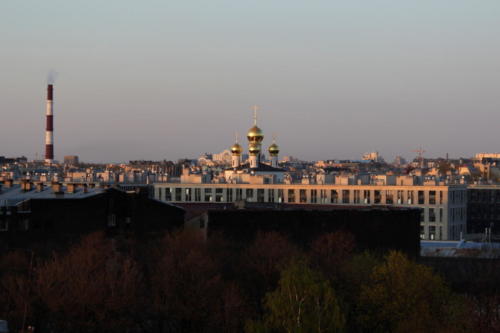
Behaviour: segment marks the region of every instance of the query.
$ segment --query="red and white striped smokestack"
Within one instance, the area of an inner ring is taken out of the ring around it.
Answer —
[[[53,84],[48,84],[47,90],[46,113],[46,126],[45,149],[45,162],[51,164],[54,162],[54,157],[53,124]]]

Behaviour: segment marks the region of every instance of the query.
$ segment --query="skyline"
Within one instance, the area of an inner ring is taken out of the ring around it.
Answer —
[[[3,155],[43,156],[46,74],[53,69],[59,73],[55,86],[55,154],[57,159],[74,154],[87,161],[117,162],[141,159],[164,159],[193,158],[204,152],[219,152],[232,146],[235,131],[240,132],[240,142],[252,124],[251,104],[260,105],[259,124],[265,135],[264,147],[269,146],[275,133],[283,155],[291,155],[305,160],[328,159],[359,159],[362,153],[377,150],[389,161],[396,155],[413,158],[411,150],[423,146],[428,156],[468,157],[478,152],[498,152],[497,128],[500,121],[498,90],[500,86],[500,41],[495,32],[500,30],[500,3],[485,0],[480,7],[466,1],[410,2],[381,1],[362,5],[328,2],[313,4],[279,1],[263,4],[238,4],[225,1],[209,4],[164,3],[155,1],[142,5],[129,1],[99,3],[93,0],[79,5],[56,1],[45,2],[0,3],[1,54],[0,109],[3,125],[0,134]]]

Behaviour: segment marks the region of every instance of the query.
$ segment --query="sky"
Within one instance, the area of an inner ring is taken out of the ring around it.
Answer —
[[[280,0],[254,1],[84,0],[1,0],[0,5],[0,155],[40,158],[44,153],[45,97],[48,72],[56,71],[54,119],[56,160],[66,155],[79,155],[82,161],[117,162],[139,159],[172,160],[185,157],[194,158],[205,152],[219,152],[232,146],[236,131],[246,147],[245,133],[252,125],[252,105],[259,105],[258,122],[265,135],[264,148],[271,144],[274,135],[283,155],[290,155],[306,160],[329,159],[359,159],[364,152],[378,151],[389,161],[397,155],[414,158],[414,149],[424,147],[426,156],[468,157],[478,152],[499,152],[500,145],[500,0],[424,0],[308,1]]]

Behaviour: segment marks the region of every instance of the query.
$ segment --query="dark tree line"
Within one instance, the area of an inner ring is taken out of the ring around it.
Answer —
[[[296,246],[280,233],[260,233],[250,245],[244,246],[215,234],[206,242],[199,235],[185,231],[169,234],[159,240],[140,241],[133,238],[117,237],[109,238],[100,233],[88,235],[68,249],[43,258],[28,251],[11,251],[0,256],[0,318],[8,320],[12,333],[32,325],[39,332],[260,332],[499,332],[500,297],[499,293],[454,291],[443,277],[427,266],[414,262],[396,251],[384,254],[357,253],[354,239],[351,234],[340,232],[323,235],[304,248]]]

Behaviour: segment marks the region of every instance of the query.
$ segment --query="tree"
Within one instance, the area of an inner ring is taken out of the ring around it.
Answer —
[[[246,327],[246,332],[292,332],[296,333],[317,332],[343,332],[345,327],[345,319],[334,291],[327,280],[320,273],[310,269],[304,259],[295,259],[282,271],[278,289],[266,295],[265,300],[266,313],[262,322],[249,322]]]
[[[221,309],[221,298],[224,288],[217,264],[208,254],[206,244],[200,235],[185,231],[166,236],[162,245],[162,253],[152,274],[152,292],[155,311],[158,317],[159,331],[184,332],[207,332],[213,330],[218,323],[216,309]]]
[[[337,232],[325,234],[319,237],[312,243],[310,255],[314,267],[322,271],[329,279],[337,278],[342,265],[348,261],[351,256],[355,246],[354,236],[350,233],[341,231],[337,231]]]
[[[374,332],[458,332],[465,327],[463,316],[463,308],[457,297],[453,295],[440,276],[434,274],[430,268],[412,262],[402,254],[398,252],[390,252],[383,263],[375,267],[371,275],[371,281],[362,287],[360,298],[362,313],[359,318],[361,324],[366,330]]]
[[[65,255],[54,254],[53,258],[37,268],[35,286],[39,301],[38,314],[40,323],[44,323],[52,329],[59,332],[113,332],[122,331],[124,327],[129,328],[135,328],[142,322],[141,318],[144,291],[142,287],[142,275],[135,262],[117,252],[114,248],[112,240],[106,239],[102,233],[95,233],[85,237]]]
[[[11,330],[21,329],[22,327],[32,315],[32,305],[34,298],[31,281],[33,268],[33,254],[26,251],[17,250],[12,252],[7,253],[0,258],[0,300],[0,316],[4,319],[8,319]]]

